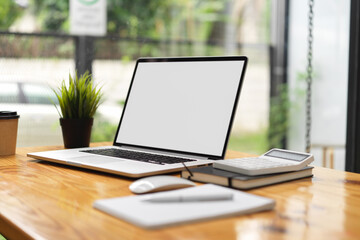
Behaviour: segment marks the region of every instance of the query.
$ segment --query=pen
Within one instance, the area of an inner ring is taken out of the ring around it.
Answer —
[[[216,193],[218,194],[214,194],[198,195],[200,194],[194,195],[184,195],[164,196],[160,196],[150,197],[143,199],[143,201],[156,203],[177,202],[187,202],[208,201],[215,201],[228,200],[232,200],[233,198],[233,194],[229,193]]]

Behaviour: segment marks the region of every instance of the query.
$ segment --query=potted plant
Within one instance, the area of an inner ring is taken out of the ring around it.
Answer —
[[[60,123],[62,130],[65,149],[66,148],[88,147],[90,142],[91,131],[93,123],[93,117],[102,100],[101,87],[95,86],[93,82],[92,77],[87,71],[79,77],[76,72],[74,79],[69,73],[68,85],[64,79],[58,88],[54,89],[53,90],[59,102],[60,110],[55,106],[60,116]]]

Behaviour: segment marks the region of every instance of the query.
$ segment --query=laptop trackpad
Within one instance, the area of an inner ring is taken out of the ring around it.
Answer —
[[[74,162],[77,163],[93,165],[95,164],[97,165],[102,164],[106,164],[116,162],[120,162],[125,160],[119,159],[110,158],[94,155],[96,156],[85,156],[69,158],[68,161]]]

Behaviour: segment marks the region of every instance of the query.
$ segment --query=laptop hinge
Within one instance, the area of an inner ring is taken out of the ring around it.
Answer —
[[[195,155],[178,153],[174,153],[166,151],[149,149],[146,149],[138,147],[127,146],[121,145],[123,146],[114,146],[124,149],[131,150],[143,152],[153,153],[166,155],[182,157],[194,159],[203,160],[212,160],[208,157],[201,156]]]

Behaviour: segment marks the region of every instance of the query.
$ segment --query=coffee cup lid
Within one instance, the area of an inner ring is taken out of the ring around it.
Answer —
[[[19,114],[18,116],[16,111],[0,111],[0,119],[16,119],[20,117]]]

